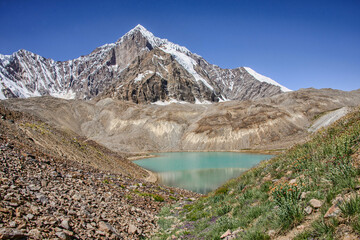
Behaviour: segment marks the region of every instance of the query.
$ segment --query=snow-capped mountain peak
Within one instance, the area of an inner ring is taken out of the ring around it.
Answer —
[[[236,100],[251,99],[270,96],[290,90],[271,79],[257,73],[250,68],[222,69],[215,65],[210,64],[200,56],[191,52],[187,48],[158,37],[139,24],[114,43],[106,44],[97,48],[89,54],[72,60],[62,62],[44,58],[34,53],[22,49],[10,55],[0,55],[0,99],[19,97],[31,97],[47,95],[64,98],[90,99],[94,98],[111,97],[138,103],[169,102],[189,102],[194,103],[215,102],[227,100]]]
[[[154,36],[154,34],[146,29],[146,28],[139,24],[137,26],[132,29],[117,41],[118,44],[121,43],[130,36],[137,33],[141,33],[143,37],[145,37],[152,46],[153,48],[158,47],[164,47],[168,49],[170,48],[181,52],[186,54],[191,53],[187,48],[171,42],[167,39],[164,39]]]

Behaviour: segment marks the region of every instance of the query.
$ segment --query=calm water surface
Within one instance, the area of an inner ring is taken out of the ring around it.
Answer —
[[[252,167],[261,161],[266,159],[270,159],[273,155],[235,153],[227,152],[178,152],[174,153],[164,153],[156,154],[160,157],[138,160],[133,162],[142,167],[157,173],[159,177],[159,181],[163,184],[169,186],[182,188],[201,193],[207,193],[215,189],[230,179],[238,176],[246,170]]]

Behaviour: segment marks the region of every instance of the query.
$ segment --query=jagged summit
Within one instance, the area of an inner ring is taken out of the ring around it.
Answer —
[[[170,48],[185,53],[190,53],[190,51],[185,47],[171,42],[167,39],[162,39],[158,37],[154,36],[154,34],[146,29],[146,28],[139,24],[137,26],[132,29],[117,41],[118,44],[123,42],[125,38],[126,39],[135,34],[139,33],[145,38],[146,38],[153,48],[158,47]]]
[[[130,35],[135,32],[140,32],[145,36],[151,36],[149,37],[155,38],[155,36],[143,26],[140,24],[139,24],[136,26],[124,35]]]
[[[44,58],[34,53],[22,49],[10,55],[0,55],[0,99],[13,98],[22,98],[49,95],[62,98],[88,99],[109,97],[137,103],[156,103],[161,104],[176,103],[207,103],[231,100],[253,99],[275,95],[289,90],[271,79],[261,75],[249,68],[223,69],[215,65],[210,64],[200,56],[191,52],[187,48],[155,36],[143,26],[139,24],[114,43],[106,44],[97,48],[88,55],[71,60],[61,62]]]

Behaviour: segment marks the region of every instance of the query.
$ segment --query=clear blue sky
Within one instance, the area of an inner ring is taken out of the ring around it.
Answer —
[[[141,1],[129,0],[119,1],[101,0],[97,1],[55,0],[0,0],[0,54],[10,54],[20,49],[25,49],[54,60],[69,60],[87,54],[97,47],[106,43],[114,42],[137,24],[141,24],[157,36],[179,44],[200,55],[210,62],[224,68],[233,68],[241,66],[248,66],[293,90],[310,87],[321,88],[327,87],[345,90],[352,90],[360,88],[360,0],[352,0],[325,1],[319,0],[288,0],[280,1],[262,0],[233,1],[227,0],[211,1],[193,0],[189,1],[173,0]]]

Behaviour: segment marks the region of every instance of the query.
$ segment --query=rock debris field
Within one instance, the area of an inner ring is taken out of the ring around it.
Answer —
[[[57,159],[38,151],[22,141],[24,136],[19,136],[8,134],[16,124],[13,120],[1,119],[0,150],[0,239],[135,239],[146,238],[157,231],[156,215],[162,206],[167,203],[173,203],[177,201],[183,202],[195,200],[199,195],[184,190],[168,188],[121,174],[115,174],[107,172],[79,163],[63,159]]]

